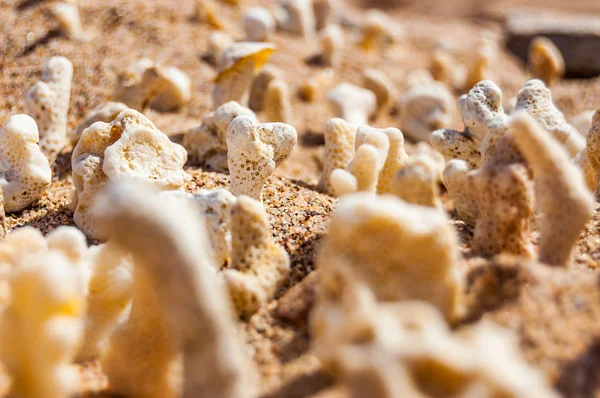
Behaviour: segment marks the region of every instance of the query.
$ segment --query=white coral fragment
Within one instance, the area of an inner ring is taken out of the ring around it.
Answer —
[[[328,104],[335,117],[341,118],[354,125],[359,126],[368,124],[368,120],[376,112],[376,97],[374,93],[369,90],[362,88],[350,83],[341,83],[334,87],[327,95]]]
[[[283,162],[290,154],[297,141],[297,132],[292,126],[282,123],[270,123],[258,124],[253,118],[246,116],[239,116],[230,123],[227,131],[228,163],[231,179],[230,191],[236,196],[245,195],[262,202],[262,190],[267,179],[279,164]]]
[[[406,202],[424,206],[442,208],[439,191],[438,184],[437,166],[432,158],[424,155],[416,155],[408,159],[405,164],[398,168],[391,183],[391,192]]]
[[[228,288],[233,302],[239,314],[245,318],[251,317],[258,309],[262,307],[277,293],[278,289],[287,276],[290,270],[290,261],[285,249],[273,241],[266,212],[261,203],[246,196],[240,196],[232,208],[231,223],[232,228],[231,233],[232,245],[231,264],[230,268],[224,269],[221,274]]]
[[[530,44],[528,58],[528,67],[533,77],[541,79],[549,86],[551,86],[562,78],[565,72],[565,61],[558,47],[549,39],[545,37],[539,36],[533,39]]]
[[[200,213],[192,204],[176,200],[171,200],[146,186],[121,182],[111,185],[95,206],[97,212],[104,214],[102,230],[112,238],[113,242],[132,254],[134,263],[134,288],[132,312],[128,322],[112,336],[105,362],[110,359],[111,366],[105,369],[115,390],[129,395],[166,398],[175,396],[192,397],[200,395],[228,398],[243,398],[255,396],[253,370],[244,352],[243,344],[238,338],[225,288],[217,279],[211,264],[210,247]],[[182,357],[183,373],[172,367],[177,357]],[[183,387],[178,387],[183,375]]]
[[[84,130],[86,129],[94,123],[99,121],[108,123],[115,119],[123,110],[128,109],[128,106],[119,102],[107,102],[98,106],[89,112],[85,120],[81,122],[73,133],[70,138],[72,144],[75,146]]]
[[[376,96],[378,113],[389,108],[395,100],[396,94],[396,88],[394,83],[383,71],[376,69],[366,69],[363,73],[363,86],[374,93]]]
[[[135,178],[151,181],[154,186],[163,190],[180,190],[189,177],[183,170],[187,155],[186,150],[181,146],[170,141],[168,137],[154,126],[151,121],[135,110],[129,109],[122,112],[110,123],[97,122],[85,130],[73,152],[72,158],[73,182],[75,189],[75,195],[73,199],[74,213],[74,221],[88,236],[99,239],[97,226],[98,217],[88,210],[96,193],[110,181]]]
[[[275,49],[275,46],[269,43],[239,42],[231,45],[224,51],[220,61],[213,91],[213,107],[215,108],[228,101],[236,101],[243,105],[247,103],[248,90],[252,82],[254,76],[263,66],[268,60]]]
[[[76,40],[82,40],[86,38],[81,22],[78,6],[73,2],[57,2],[52,8],[52,13],[57,20],[60,29],[66,37]]]
[[[269,10],[263,7],[252,7],[245,10],[243,17],[243,24],[246,37],[246,41],[253,42],[267,41],[272,34],[274,33],[276,25],[275,19]]]
[[[517,114],[509,121],[509,128],[516,144],[533,172],[536,185],[536,198],[543,215],[540,227],[539,258],[541,262],[553,265],[567,265],[574,245],[586,223],[593,214],[594,206],[594,200],[585,183],[582,173],[575,165],[570,162],[567,154],[553,135],[546,130],[532,118],[523,114]]]
[[[226,139],[228,125],[237,117],[243,115],[249,117],[258,123],[257,119],[254,112],[234,101],[231,101],[223,104],[213,111],[203,117],[202,124],[189,130],[184,136],[183,145],[187,150],[189,155],[195,162],[206,163],[218,171],[224,171],[228,169],[227,162],[227,144]]]
[[[42,71],[41,78],[28,92],[26,97],[28,114],[35,119],[39,128],[39,142],[43,153],[48,159],[49,163],[53,164],[58,155],[67,143],[67,118],[69,107],[71,91],[71,84],[73,73],[73,65],[66,57],[52,57],[45,65]]]
[[[345,169],[354,157],[355,149],[354,145],[355,141],[356,127],[342,119],[338,118],[333,118],[328,121],[325,127],[324,138],[325,142],[323,166],[323,171],[317,187],[317,189],[330,195],[334,195],[334,190],[330,180],[332,172],[337,169]]]
[[[444,84],[432,80],[422,84],[414,84],[405,92],[399,97],[400,120],[400,124],[404,133],[413,139],[419,141],[427,141],[432,132],[450,123],[451,121],[453,106],[453,98],[451,94]]]
[[[75,228],[63,227],[47,236],[47,240],[35,229],[27,227],[13,233],[11,238],[4,241],[0,247],[0,252],[13,253],[8,259],[13,269],[9,282],[11,293],[10,301],[0,317],[0,358],[12,380],[11,396],[45,398],[67,398],[80,389],[79,373],[70,364],[74,357],[82,334],[82,317],[85,310],[82,287],[86,281],[80,254],[86,249],[85,238]],[[20,244],[24,250],[14,251]]]
[[[213,65],[218,65],[220,62],[223,54],[228,47],[233,43],[233,39],[230,35],[225,32],[220,31],[216,31],[209,34],[207,41],[207,48],[203,56],[203,58]]]
[[[309,39],[314,37],[316,30],[312,0],[281,0],[280,4],[275,13],[278,28],[283,31]]]
[[[273,79],[268,85],[265,93],[264,104],[264,111],[267,121],[274,122],[291,123],[293,117],[291,96],[289,88],[286,82],[281,79]]]
[[[9,118],[0,131],[0,186],[2,190],[4,211],[9,212],[20,211],[39,199],[51,182],[52,174],[48,160],[41,151],[38,142],[38,128],[34,120],[26,115],[15,115]]]
[[[344,45],[344,31],[337,25],[329,25],[319,33],[319,40],[321,51],[320,58],[325,66],[334,67],[339,63],[340,53]]]

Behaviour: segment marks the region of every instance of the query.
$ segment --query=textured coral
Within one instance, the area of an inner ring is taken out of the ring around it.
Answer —
[[[277,293],[278,289],[290,271],[290,261],[284,248],[275,243],[271,235],[270,227],[265,210],[261,203],[246,196],[240,196],[233,206],[231,218],[231,239],[232,243],[231,266],[223,270],[221,274],[228,288],[233,302],[239,314],[246,319],[252,316],[259,308],[263,306]]]
[[[282,123],[271,123],[257,124],[254,118],[246,116],[237,116],[229,125],[227,132],[227,145],[228,149],[227,158],[231,179],[230,191],[235,195],[245,195],[262,202],[262,190],[267,179],[279,164],[283,162],[289,156],[297,141],[297,132],[292,126]]]
[[[71,82],[73,74],[73,65],[66,57],[52,57],[45,65],[42,71],[41,78],[27,93],[27,111],[37,122],[39,129],[39,139],[40,147],[51,165],[58,155],[67,143],[67,117],[69,108],[71,89]]]
[[[38,129],[34,120],[26,115],[15,115],[10,117],[0,131],[0,186],[2,190],[4,211],[13,212],[22,210],[40,198],[51,182],[52,174],[48,161],[38,146]]]
[[[97,217],[88,210],[96,193],[104,187],[109,180],[129,179],[133,178],[151,181],[155,187],[165,190],[176,190],[181,188],[190,177],[182,170],[188,155],[183,147],[170,141],[168,137],[154,126],[151,121],[135,110],[129,109],[122,112],[110,123],[97,122],[84,131],[72,155],[73,182],[75,189],[73,200],[75,222],[89,237],[102,238],[97,229]]]
[[[330,181],[330,177],[332,172],[337,169],[345,169],[347,165],[351,162],[354,156],[355,150],[354,146],[355,142],[356,127],[342,119],[338,118],[333,118],[326,123],[324,135],[325,145],[323,160],[323,171],[317,187],[317,189],[330,195],[334,195],[333,187]]]
[[[400,167],[396,171],[391,184],[391,192],[406,202],[419,205],[442,208],[438,185],[438,175],[437,166],[431,158],[425,155],[415,155],[411,157]]]
[[[279,68],[271,64],[266,64],[254,78],[251,85],[249,94],[248,107],[257,112],[263,110],[267,88],[270,82],[275,79],[281,79],[282,74]]]
[[[219,171],[225,171],[228,169],[227,162],[227,145],[226,138],[228,125],[238,116],[244,115],[249,117],[258,122],[254,113],[249,109],[242,106],[234,101],[225,103],[203,117],[201,125],[191,129],[184,135],[183,144],[187,150],[190,157],[193,161],[207,164]]]
[[[316,29],[313,8],[311,0],[281,0],[278,8],[275,13],[277,21],[277,25],[280,30],[309,39],[314,37]]]
[[[377,107],[379,112],[388,108],[392,105],[395,100],[396,94],[396,89],[395,84],[383,71],[376,69],[366,69],[363,73],[363,86],[374,93],[376,97]]]
[[[266,119],[270,122],[274,122],[291,123],[293,115],[292,110],[291,94],[287,83],[281,79],[273,79],[268,85],[265,93],[264,104],[264,112]]]
[[[88,113],[85,120],[79,124],[74,132],[70,137],[72,145],[75,146],[84,130],[91,126],[94,123],[99,121],[108,123],[115,119],[122,111],[128,109],[128,106],[119,102],[107,102],[98,106]]]

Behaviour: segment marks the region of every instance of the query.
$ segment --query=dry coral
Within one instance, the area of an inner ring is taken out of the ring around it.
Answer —
[[[551,86],[562,78],[565,73],[565,62],[560,51],[552,41],[545,37],[538,36],[534,38],[531,42],[529,49],[528,64],[528,68],[533,76],[540,79],[546,83],[546,85]]]
[[[21,397],[57,398],[71,396],[81,388],[78,372],[70,364],[76,353],[83,329],[84,301],[86,278],[84,256],[86,249],[85,237],[74,227],[61,227],[44,238],[40,232],[30,227],[25,227],[12,233],[0,244],[0,257],[4,267],[8,265],[11,270],[9,280],[10,298],[0,317],[0,358],[11,379],[11,395]]]
[[[401,165],[397,170],[391,183],[391,192],[408,203],[439,208],[443,207],[440,198],[438,183],[438,168],[434,161],[431,157],[421,154],[411,156],[403,165]]]
[[[71,144],[75,146],[84,130],[86,129],[96,122],[100,121],[103,122],[108,123],[115,119],[120,113],[128,108],[128,106],[119,102],[107,102],[98,106],[88,113],[85,120],[78,125],[76,129],[70,137]]]
[[[263,7],[252,7],[245,10],[243,17],[243,24],[247,42],[256,42],[267,41],[274,32],[276,27],[276,23],[275,19],[269,10]]]
[[[233,206],[231,214],[231,242],[232,246],[230,267],[223,270],[221,274],[229,290],[231,298],[239,314],[246,319],[252,316],[259,308],[263,306],[277,293],[278,289],[290,271],[290,261],[284,248],[274,242],[271,233],[267,215],[262,204],[255,200],[242,195]]]
[[[317,187],[318,190],[333,196],[335,193],[330,178],[333,171],[337,169],[345,169],[348,164],[352,161],[355,153],[355,143],[356,127],[342,119],[338,118],[333,118],[328,121],[325,127],[324,137],[325,143],[323,167],[323,171]]]
[[[274,65],[270,64],[266,64],[253,80],[250,89],[248,104],[248,107],[254,111],[258,112],[263,110],[265,102],[265,95],[269,85],[273,80],[282,78],[282,74],[280,69]]]
[[[27,93],[27,111],[35,120],[39,128],[39,143],[43,153],[48,159],[49,163],[53,164],[59,154],[67,143],[67,121],[71,92],[71,82],[73,74],[73,65],[66,57],[52,57],[44,66],[40,79]]]
[[[268,60],[275,49],[274,45],[267,43],[243,42],[238,42],[230,45],[223,53],[219,62],[218,73],[215,79],[215,85],[213,91],[213,107],[215,108],[226,102],[232,101],[236,101],[243,105],[247,104],[248,98],[248,91],[255,74],[259,71]]]
[[[269,83],[265,92],[264,103],[264,115],[269,122],[274,122],[291,123],[293,118],[291,96],[289,88],[286,82],[281,79],[273,79]]]
[[[229,125],[227,132],[227,160],[231,178],[230,190],[235,196],[246,195],[262,203],[262,190],[267,179],[273,172],[277,166],[287,159],[295,145],[297,140],[297,132],[292,126],[282,123],[268,123],[258,124],[254,118],[247,116],[237,116]]]
[[[234,100],[223,104],[203,117],[201,125],[191,129],[184,135],[183,144],[187,150],[190,157],[194,162],[203,163],[218,171],[224,171],[228,170],[227,161],[227,143],[226,139],[228,125],[237,117],[243,115],[249,117],[258,123],[256,116],[251,110],[242,106]]]
[[[22,114],[11,116],[0,131],[0,187],[2,191],[4,212],[16,212],[24,209],[40,198],[50,184],[52,175],[48,160],[42,152],[38,144],[38,128],[35,122],[31,117]]]
[[[186,150],[181,146],[170,141],[168,137],[154,126],[151,121],[135,110],[129,109],[122,112],[110,123],[99,122],[95,123],[84,131],[72,155],[72,177],[75,190],[71,205],[74,209],[74,220],[78,227],[89,236],[97,239],[104,238],[98,232],[97,218],[89,211],[95,195],[100,190],[110,181],[125,179],[139,179],[151,181],[154,186],[163,190],[180,190],[189,177],[183,170],[187,155]]]
[[[82,26],[78,7],[76,3],[72,1],[66,1],[64,2],[59,2],[54,5],[51,10],[58,23],[60,29],[63,34],[70,39],[77,40],[83,40],[87,38]]]
[[[95,211],[102,214],[102,228],[104,233],[111,236],[111,241],[132,254],[134,266],[133,300],[130,318],[111,336],[103,365],[115,392],[132,396],[159,397],[164,398],[177,396],[191,398],[199,395],[229,398],[255,397],[254,374],[237,334],[225,287],[218,282],[210,254],[210,246],[200,213],[193,205],[160,194],[149,186],[121,182],[111,184],[95,205]]]
[[[376,104],[376,96],[372,91],[362,88],[350,83],[342,83],[337,85],[327,93],[327,98],[329,106],[335,117],[341,118],[352,124],[359,126],[368,124],[369,118],[374,115],[377,109]]]
[[[275,11],[275,15],[277,22],[277,26],[280,30],[309,39],[313,38],[316,32],[315,17],[313,9],[313,5],[311,0],[281,0]]]

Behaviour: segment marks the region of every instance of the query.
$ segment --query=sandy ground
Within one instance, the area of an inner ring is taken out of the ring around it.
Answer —
[[[210,29],[193,19],[194,1],[79,0],[83,24],[91,39],[80,43],[52,34],[55,24],[48,10],[49,2],[32,0],[4,0],[0,4],[0,124],[10,115],[25,111],[25,91],[39,78],[41,66],[52,55],[65,55],[75,64],[69,124],[73,130],[91,109],[109,99],[121,72],[142,56],[183,69],[192,79],[194,99],[176,113],[145,112],[163,132],[176,137],[197,124],[210,109],[215,68],[201,59]],[[453,221],[461,237],[467,283],[465,288],[466,314],[454,327],[464,329],[481,319],[492,319],[516,331],[526,358],[545,372],[565,397],[600,397],[600,293],[596,269],[600,261],[600,216],[598,211],[578,243],[574,260],[565,270],[503,258],[492,261],[469,257],[470,230],[460,221]],[[261,374],[260,388],[263,397],[345,396],[343,391],[326,391],[333,382],[319,370],[318,360],[310,354],[310,341],[304,317],[312,301],[311,288],[316,278],[299,283],[313,268],[314,256],[336,200],[314,190],[321,168],[323,127],[331,115],[322,96],[311,104],[294,97],[294,124],[299,134],[299,143],[290,158],[267,183],[265,202],[276,239],[286,248],[292,259],[293,273],[280,292],[281,302],[275,300],[239,328]],[[374,66],[386,72],[403,92],[406,73],[428,65],[432,49],[442,41],[457,53],[457,62],[468,62],[473,46],[485,30],[495,38],[502,49],[501,19],[511,7],[524,4],[515,0],[440,2],[431,0],[399,2],[404,8],[389,8],[389,14],[406,32],[399,42],[383,54],[365,55],[349,42],[344,49],[340,65],[335,68],[335,82],[359,82],[363,69]],[[66,148],[54,166],[54,182],[41,201],[27,210],[8,216],[10,228],[31,224],[45,233],[60,225],[73,225],[72,214],[67,207],[71,188],[70,167],[70,148]],[[294,94],[303,80],[323,70],[304,61],[318,52],[318,43],[278,33],[273,40],[278,48],[270,62],[280,67]],[[564,81],[552,88],[555,101],[568,118],[600,105],[600,79]],[[508,99],[515,95],[528,77],[522,62],[503,50],[492,68],[493,77]],[[578,11],[600,13],[600,1],[569,2],[536,0],[525,4],[571,12]],[[228,176],[187,166],[194,178],[187,190],[227,186]],[[89,391],[110,395],[96,363],[82,364],[82,376]],[[241,40],[240,10],[230,6],[220,6],[220,14],[233,36]],[[379,114],[370,123],[376,127],[398,126],[398,116],[393,110]],[[360,20],[361,14],[357,6],[346,3],[347,18]],[[259,4],[272,6],[273,0],[242,0],[243,7]],[[452,127],[460,128],[460,120],[456,112]]]

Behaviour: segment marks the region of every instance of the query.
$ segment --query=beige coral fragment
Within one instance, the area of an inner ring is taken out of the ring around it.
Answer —
[[[325,143],[323,166],[323,171],[317,187],[317,189],[330,195],[334,195],[333,187],[330,180],[332,172],[337,169],[345,169],[352,160],[355,152],[355,141],[356,127],[342,119],[338,118],[333,118],[328,121],[325,127],[324,137]]]

